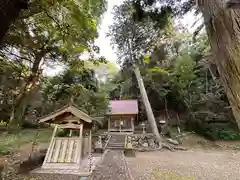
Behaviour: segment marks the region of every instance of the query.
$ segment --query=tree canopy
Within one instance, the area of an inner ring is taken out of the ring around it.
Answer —
[[[54,68],[57,63],[68,68],[73,66],[76,71],[82,71],[84,64],[81,55],[87,52],[89,55],[89,61],[103,61],[105,58],[94,58],[95,54],[99,52],[99,47],[94,45],[94,41],[97,37],[97,26],[100,22],[101,15],[105,10],[106,2],[101,0],[87,1],[61,1],[34,1],[32,5],[27,10],[22,12],[17,20],[13,23],[5,37],[0,51],[1,59],[1,63],[7,65],[1,67],[4,73],[6,66],[17,73],[11,75],[13,80],[16,82],[11,88],[12,97],[11,102],[13,105],[10,116],[10,123],[17,125],[22,122],[26,110],[30,102],[31,96],[35,92],[40,90],[44,78],[42,73],[44,68],[47,66]]]
[[[136,78],[129,68],[133,64],[137,64],[142,74],[148,97],[156,117],[160,114],[161,117],[173,122],[174,125],[179,125],[183,128],[191,129],[206,136],[213,138],[221,138],[228,127],[236,128],[224,88],[225,85],[221,82],[218,70],[211,51],[211,45],[208,34],[202,32],[194,39],[195,34],[187,33],[183,31],[175,24],[175,20],[183,16],[187,11],[194,10],[198,13],[200,13],[194,1],[135,1],[130,0],[125,2],[120,6],[115,8],[114,15],[115,23],[111,26],[109,34],[112,35],[112,42],[116,47],[122,67],[121,71],[116,78],[116,82],[120,84],[113,92],[111,96],[130,98],[137,98],[142,102],[137,84],[136,83]],[[145,118],[144,106],[140,106],[141,110],[141,119]],[[129,44],[130,42],[132,51],[129,53]],[[131,60],[129,57],[130,53],[134,56]]]
[[[109,99],[138,99],[140,112],[139,117],[140,122],[150,118],[156,125],[159,119],[165,119],[170,126],[193,131],[213,139],[235,139],[240,136],[236,130],[240,113],[238,99],[239,93],[238,40],[236,36],[238,29],[238,12],[233,0],[228,3],[224,1],[201,1],[185,0],[127,0],[113,9],[113,22],[107,34],[116,50],[120,69],[103,57],[99,57],[100,48],[95,45],[95,40],[98,36],[98,27],[101,22],[101,17],[106,9],[106,2],[102,0],[80,1],[67,0],[53,1],[26,1],[27,7],[16,13],[12,19],[9,28],[1,42],[0,57],[0,88],[1,118],[12,126],[23,126],[24,122],[30,120],[32,115],[39,117],[59,108],[63,105],[73,101],[84,111],[93,116],[103,116],[107,108]],[[190,33],[179,21],[189,11],[202,15],[204,22],[194,33]],[[60,66],[64,70],[52,77],[45,76],[42,71],[47,67],[53,70]],[[200,31],[204,26],[206,31]]]

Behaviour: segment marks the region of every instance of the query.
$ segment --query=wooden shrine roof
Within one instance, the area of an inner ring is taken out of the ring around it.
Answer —
[[[138,104],[137,100],[111,100],[109,106],[109,112],[107,113],[108,115],[129,114],[138,114]]]
[[[71,104],[70,104],[68,105],[67,105],[47,115],[40,118],[39,121],[41,123],[49,121],[55,119],[57,117],[63,115],[61,114],[69,113],[73,114],[73,115],[82,120],[88,123],[92,123],[93,119],[94,118],[92,118],[88,115],[82,111],[78,109],[75,105]]]

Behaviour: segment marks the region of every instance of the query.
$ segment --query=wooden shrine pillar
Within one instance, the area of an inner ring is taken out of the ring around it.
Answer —
[[[80,141],[78,146],[79,158],[79,165],[81,163],[82,155],[83,140],[83,124],[80,124],[79,138],[79,142]]]
[[[111,122],[111,117],[109,115],[108,120],[108,132],[110,132],[110,122],[111,124],[110,120]]]
[[[131,126],[133,134],[134,132],[134,128],[135,130],[134,123],[134,119],[135,118],[131,117]]]
[[[92,132],[90,128],[89,139],[89,155],[92,151]]]

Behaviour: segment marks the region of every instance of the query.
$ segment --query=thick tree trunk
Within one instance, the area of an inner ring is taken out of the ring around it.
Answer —
[[[18,102],[13,107],[11,114],[9,124],[11,129],[12,128],[19,128],[22,124],[23,120],[25,116],[25,113],[27,105],[28,105],[26,100],[27,98],[26,96],[23,98]]]
[[[9,123],[11,127],[20,127],[24,119],[27,105],[28,105],[29,100],[29,96],[31,96],[31,93],[35,92],[35,90],[39,88],[37,86],[37,82],[39,79],[39,66],[41,62],[43,55],[44,57],[45,52],[41,52],[37,54],[36,53],[36,58],[31,69],[31,73],[29,77],[27,78],[26,82],[23,83],[19,89],[20,89],[20,91],[16,98],[15,98],[13,107],[10,118]]]
[[[226,0],[199,0],[198,5],[203,14],[205,24],[209,39],[215,59],[214,59],[221,77],[225,90],[239,129],[240,129],[240,10],[235,9],[226,9]]]
[[[147,117],[152,129],[154,135],[155,135],[159,142],[163,142],[163,140],[159,133],[155,119],[150,103],[148,98],[144,84],[139,68],[135,66],[134,69],[134,71],[136,78],[138,82],[139,87],[141,95],[146,111]]]
[[[27,9],[27,6],[28,0],[1,0],[0,5],[0,20],[1,24],[0,33],[0,45],[2,42],[3,38],[7,32],[11,24],[18,18],[19,14],[22,9]]]

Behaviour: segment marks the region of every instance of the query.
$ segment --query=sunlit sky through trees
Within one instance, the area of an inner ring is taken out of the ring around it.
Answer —
[[[108,32],[108,28],[113,22],[113,13],[112,15],[113,7],[116,5],[120,5],[125,0],[108,0],[108,4],[107,11],[104,13],[101,25],[99,27],[99,36],[96,40],[95,42],[100,48],[100,56],[104,56],[108,61],[114,62],[116,63],[117,58],[116,54],[112,48],[110,44],[110,39],[106,37],[106,33]],[[182,21],[183,25],[189,29],[189,31],[193,31],[194,27],[192,27],[193,22],[197,19],[196,18],[195,16],[194,18],[192,13],[188,13]],[[61,66],[55,65],[54,64],[54,68],[46,68],[45,73],[46,75],[50,75],[50,76],[54,75],[58,73],[62,70]]]

